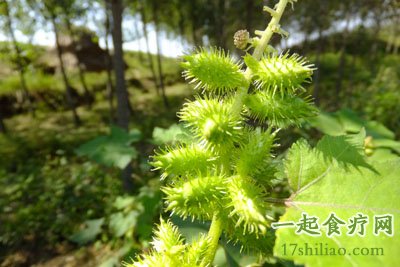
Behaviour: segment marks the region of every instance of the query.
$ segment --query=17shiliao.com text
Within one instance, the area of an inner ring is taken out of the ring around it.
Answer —
[[[284,256],[343,256],[347,255],[362,256],[384,256],[384,249],[381,247],[355,247],[351,248],[337,247],[331,247],[326,243],[286,243],[281,246],[281,248]]]

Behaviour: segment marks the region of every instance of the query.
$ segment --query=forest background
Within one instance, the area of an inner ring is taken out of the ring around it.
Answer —
[[[185,84],[181,75],[180,56],[202,46],[215,46],[229,50],[238,59],[245,54],[233,46],[233,35],[237,30],[246,29],[251,32],[266,26],[265,14],[261,12],[263,5],[273,6],[274,1],[204,0],[127,1],[119,0],[0,0],[0,73],[0,266],[119,266],[120,261],[148,247],[153,223],[158,221],[162,203],[158,173],[150,171],[148,160],[156,146],[173,143],[182,130],[175,115],[186,99],[193,99],[194,88]],[[275,153],[280,154],[301,137],[317,141],[323,133],[334,135],[358,130],[362,126],[382,139],[374,144],[400,154],[400,93],[400,5],[396,0],[365,0],[331,1],[302,0],[286,13],[281,24],[291,35],[287,38],[273,37],[272,45],[280,52],[300,53],[316,66],[312,83],[306,87],[322,114],[301,128],[289,128],[279,133],[282,145]],[[187,229],[187,234],[203,226],[176,219],[176,223]],[[277,261],[278,267],[289,264]]]

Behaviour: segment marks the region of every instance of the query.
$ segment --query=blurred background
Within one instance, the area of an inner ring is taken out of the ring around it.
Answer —
[[[263,5],[274,6],[277,1],[245,0],[162,0],[0,0],[0,266],[120,266],[121,261],[148,247],[153,223],[157,222],[163,204],[157,171],[152,173],[148,161],[155,147],[176,143],[184,131],[178,124],[176,114],[186,99],[191,99],[194,91],[181,77],[180,57],[202,46],[216,46],[230,50],[232,55],[239,58],[245,54],[233,46],[233,35],[237,30],[246,29],[253,35],[254,30],[263,30],[270,19],[268,13],[262,11]],[[280,52],[300,53],[316,66],[313,82],[306,87],[322,114],[301,129],[293,128],[281,132],[281,146],[276,154],[282,153],[299,137],[316,140],[323,134],[335,135],[356,132],[364,127],[371,138],[370,153],[379,148],[400,154],[400,118],[400,3],[395,0],[362,0],[332,1],[301,0],[285,12],[280,26],[290,33],[288,39],[275,35],[271,44]],[[236,248],[228,247],[218,254],[219,266],[241,266],[252,259],[238,256]],[[207,229],[204,225],[175,220],[187,235]],[[272,258],[269,264],[276,266],[292,266]]]

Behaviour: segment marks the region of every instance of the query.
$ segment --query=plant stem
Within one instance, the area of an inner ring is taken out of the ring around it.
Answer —
[[[260,60],[269,43],[271,38],[274,33],[278,31],[280,27],[279,22],[286,7],[290,0],[280,0],[275,9],[273,10],[276,11],[272,14],[272,18],[266,29],[264,30],[262,35],[258,44],[255,48],[252,55],[256,60]],[[244,97],[247,95],[248,90],[248,86],[244,86],[239,88],[232,107],[232,114],[236,115],[240,113],[242,109]],[[247,68],[244,74],[246,79],[249,85],[251,83],[252,73],[251,69]]]
[[[211,266],[215,257],[216,252],[218,247],[219,241],[222,231],[222,221],[218,214],[214,214],[208,234],[208,236],[210,240],[210,245],[208,249],[207,253],[203,261],[204,266]]]
[[[274,15],[272,15],[272,18],[266,29],[263,33],[262,35],[259,43],[255,49],[253,53],[253,57],[258,60],[260,60],[269,43],[272,36],[279,28],[279,22],[286,7],[289,2],[289,0],[280,0],[276,7]],[[251,72],[248,67],[246,71],[246,78],[251,78]]]

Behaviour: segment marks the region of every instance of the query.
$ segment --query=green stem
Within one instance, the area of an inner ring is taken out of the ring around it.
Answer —
[[[276,12],[271,13],[272,18],[266,29],[264,30],[260,40],[254,50],[252,55],[256,60],[260,60],[270,41],[272,36],[280,28],[279,23],[283,13],[286,7],[290,0],[280,0],[275,9],[273,10]],[[241,112],[243,105],[243,98],[247,95],[248,89],[248,85],[243,87],[239,88],[232,107],[232,114],[237,115]],[[244,74],[246,79],[250,85],[252,77],[252,72],[250,68],[247,68]]]
[[[253,53],[253,57],[258,60],[260,60],[269,43],[273,33],[277,32],[277,29],[279,29],[279,22],[286,7],[289,2],[289,0],[280,0],[276,7],[275,12],[277,13],[271,14],[272,18],[266,29],[263,33],[259,42]],[[248,68],[246,71],[246,78],[251,78],[251,72]]]
[[[219,243],[219,239],[221,235],[222,231],[222,221],[218,214],[214,214],[208,234],[208,238],[210,239],[210,245],[208,249],[207,253],[203,261],[204,266],[211,266],[214,260],[215,256]]]

